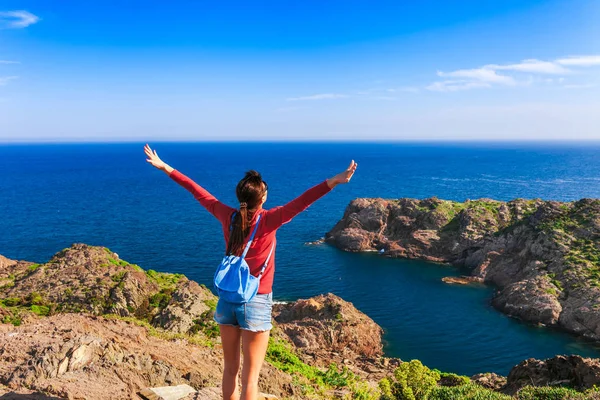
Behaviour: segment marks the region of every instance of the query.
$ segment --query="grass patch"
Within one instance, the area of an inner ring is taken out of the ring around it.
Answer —
[[[2,320],[2,323],[8,324],[9,323],[15,326],[20,326],[22,322],[21,317],[20,315],[19,315],[8,314],[4,316]]]
[[[463,385],[451,387],[437,387],[432,390],[427,398],[429,400],[457,400],[462,399],[485,400],[511,400],[512,397],[501,393],[495,392],[473,383],[469,383]],[[422,396],[420,399],[424,399]]]
[[[174,289],[164,289],[157,293],[156,293],[149,298],[149,305],[152,309],[156,308],[163,309],[167,306],[170,300],[173,290]]]
[[[28,272],[28,276],[29,275],[33,273],[43,265],[41,264],[36,263],[36,264],[29,265],[27,268]]]
[[[194,325],[190,329],[189,334],[194,335],[198,333],[198,332],[202,332],[207,337],[212,339],[218,337],[220,333],[218,325],[214,322],[213,317],[213,311],[210,309],[201,314],[200,318],[193,321]]]
[[[108,257],[108,261],[112,264],[116,266],[118,266],[125,267],[130,265],[129,263],[123,260],[117,260],[111,257]]]
[[[184,278],[184,274],[172,273],[163,273],[150,269],[145,272],[149,280],[157,284],[161,290],[171,289],[175,289],[180,280]]]
[[[369,400],[374,400],[379,398],[377,393],[344,366],[341,370],[333,363],[324,371],[318,368],[304,363],[295,353],[289,344],[280,340],[276,339],[272,336],[269,340],[269,345],[267,350],[266,359],[271,365],[280,370],[293,376],[295,385],[301,388],[305,394],[318,392],[338,388],[348,388],[352,393],[352,399]]]
[[[0,305],[2,305],[4,307],[13,307],[18,306],[20,305],[22,300],[20,298],[12,297],[11,298],[7,298],[3,299],[0,300]]]
[[[35,305],[31,305],[30,308],[30,310],[34,313],[39,316],[48,316],[50,312],[50,307],[46,306]]]

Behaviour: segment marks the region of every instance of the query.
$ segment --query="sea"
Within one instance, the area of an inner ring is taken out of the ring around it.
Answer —
[[[311,246],[340,220],[349,201],[358,197],[403,198],[437,198],[460,201],[482,198],[505,200],[520,198],[569,201],[585,198],[600,198],[600,143],[198,143],[150,143],[164,161],[195,180],[223,202],[236,206],[235,186],[248,169],[258,170],[270,186],[266,208],[285,204],[310,187],[345,169],[352,159],[359,164],[351,183],[339,186],[278,231],[274,300],[291,301],[330,292],[346,299],[384,328],[385,355],[405,360],[418,359],[433,369],[470,375],[481,372],[493,372],[506,375],[514,365],[530,357],[547,358],[559,354],[576,354],[600,358],[600,347],[557,330],[529,325],[501,314],[489,306],[495,288],[483,286],[456,286],[443,283],[442,277],[462,274],[456,268],[418,261],[386,258],[377,254],[349,254],[325,244]],[[184,189],[144,160],[143,143],[95,143],[91,144],[22,144],[0,145],[0,253],[8,258],[43,262],[73,243],[107,246],[122,258],[146,269],[183,274],[210,287],[214,272],[225,250],[219,223]]]

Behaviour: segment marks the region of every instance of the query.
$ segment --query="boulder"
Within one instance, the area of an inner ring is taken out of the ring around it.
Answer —
[[[596,385],[600,385],[600,360],[580,357],[572,354],[572,356],[556,356],[552,358],[544,360],[530,359],[523,361],[512,369],[507,378],[507,382],[503,391],[509,394],[514,394],[520,389],[525,386],[566,386],[575,388],[582,391],[586,389],[592,388]]]

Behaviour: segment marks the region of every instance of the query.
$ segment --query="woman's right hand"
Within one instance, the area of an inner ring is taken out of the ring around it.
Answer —
[[[343,184],[348,183],[351,179],[353,175],[356,170],[358,164],[353,160],[352,160],[348,168],[342,172],[331,178],[327,180],[327,183],[330,188],[332,188],[339,184]]]
[[[159,169],[168,173],[169,173],[173,170],[167,164],[163,162],[157,154],[156,150],[152,150],[148,144],[146,144],[144,148],[145,153],[148,158],[146,161],[148,162],[158,169]]]

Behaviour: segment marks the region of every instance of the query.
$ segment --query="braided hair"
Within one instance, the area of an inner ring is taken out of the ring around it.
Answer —
[[[262,179],[261,175],[257,171],[249,170],[236,186],[236,194],[237,198],[240,203],[239,212],[236,213],[232,223],[226,254],[239,256],[242,254],[245,240],[249,234],[250,228],[250,224],[268,188],[267,184]]]

